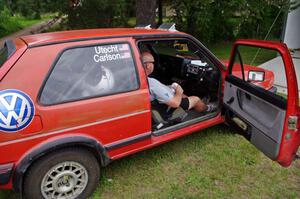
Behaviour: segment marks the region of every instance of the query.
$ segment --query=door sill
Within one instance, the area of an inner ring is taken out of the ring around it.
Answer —
[[[219,114],[219,111],[217,111],[215,112],[209,113],[203,116],[198,117],[185,122],[179,123],[175,125],[167,127],[166,128],[154,131],[152,133],[153,136],[159,136],[167,134],[185,127],[201,122],[206,120],[211,119],[215,117]]]

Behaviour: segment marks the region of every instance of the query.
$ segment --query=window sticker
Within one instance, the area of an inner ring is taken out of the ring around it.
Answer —
[[[98,62],[103,62],[119,60],[124,59],[131,58],[130,51],[128,44],[123,44],[119,45],[114,45],[98,46],[94,47],[95,52],[94,57],[93,56],[95,62],[100,63]]]

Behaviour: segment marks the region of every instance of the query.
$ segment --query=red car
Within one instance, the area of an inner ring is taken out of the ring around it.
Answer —
[[[292,163],[300,142],[300,134],[298,130],[298,91],[296,77],[291,57],[285,44],[254,40],[239,40],[234,44],[230,61],[227,68],[207,49],[193,37],[181,32],[165,30],[127,29],[97,29],[48,33],[21,37],[7,42],[0,52],[0,189],[12,189],[23,194],[27,198],[85,198],[92,194],[99,180],[100,169],[114,160],[152,147],[211,126],[225,122],[235,127],[255,146],[271,159],[286,167]],[[159,107],[151,103],[147,78],[141,60],[141,53],[145,51],[151,51],[155,60],[155,69],[152,76],[166,84],[179,83],[187,95],[196,95],[210,103],[218,104],[218,111],[201,113],[191,110],[178,115],[163,115]],[[287,98],[280,97],[272,91],[274,76],[272,72],[243,64],[239,51],[240,46],[248,46],[275,50],[282,56],[287,77],[288,93]]]

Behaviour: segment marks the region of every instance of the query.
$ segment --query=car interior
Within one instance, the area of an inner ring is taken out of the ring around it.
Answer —
[[[183,89],[186,96],[198,96],[205,104],[212,103],[219,105],[220,96],[221,74],[218,67],[214,65],[205,53],[205,50],[188,39],[170,39],[166,40],[153,40],[139,41],[138,45],[140,52],[151,52],[155,60],[153,73],[149,75],[166,85],[170,85],[175,82],[179,84]],[[202,121],[216,116],[218,111],[210,112],[198,112],[192,109],[191,110],[185,111],[181,108],[174,109],[166,114],[167,106],[158,102],[157,100],[151,101],[152,113],[152,129],[159,134],[163,134],[171,130]]]

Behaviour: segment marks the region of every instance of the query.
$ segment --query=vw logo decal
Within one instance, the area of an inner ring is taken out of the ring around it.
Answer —
[[[29,96],[21,91],[12,89],[8,89],[10,90],[4,90],[0,92],[0,131],[8,132],[8,133],[17,131],[23,129],[29,125],[33,118],[34,114],[34,106],[32,101]]]

